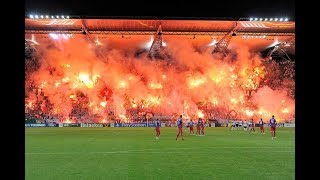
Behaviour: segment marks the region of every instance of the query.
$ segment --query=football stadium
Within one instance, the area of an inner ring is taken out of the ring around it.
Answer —
[[[55,179],[77,180],[100,179],[184,179],[188,180],[215,179],[272,179],[291,180],[295,178],[295,21],[289,17],[198,18],[162,18],[98,17],[49,14],[28,14],[25,18],[25,178],[32,180]]]

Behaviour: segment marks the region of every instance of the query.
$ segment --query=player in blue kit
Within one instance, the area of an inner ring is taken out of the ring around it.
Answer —
[[[276,125],[277,123],[275,117],[274,119],[274,115],[273,115],[269,122],[270,124],[270,129],[272,137],[272,139],[276,138]]]
[[[191,119],[189,123],[190,132],[190,136],[191,134],[194,135],[194,128],[193,130],[194,125],[192,119]]]

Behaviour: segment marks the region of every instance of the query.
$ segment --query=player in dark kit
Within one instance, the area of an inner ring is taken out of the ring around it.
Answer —
[[[200,135],[200,130],[201,122],[201,118],[199,118],[197,124],[196,123],[197,129],[196,134],[197,136]]]
[[[201,130],[201,135],[204,136],[204,123],[202,119],[201,120],[200,128]]]
[[[249,134],[250,132],[251,134],[251,131],[255,132],[254,126],[254,122],[252,118],[250,121],[251,122],[249,122],[251,127],[250,128]]]
[[[191,119],[189,123],[190,132],[190,136],[191,134],[194,135],[194,131],[193,127],[194,125],[192,119]]]
[[[155,123],[156,137],[157,141],[159,139],[160,133],[160,123],[158,119],[157,119]]]
[[[262,134],[266,134],[264,132],[264,123],[262,117],[259,122],[260,130],[261,135]]]
[[[178,130],[178,134],[176,136],[176,141],[178,138],[180,134],[182,138],[182,140],[184,140],[183,136],[182,125],[183,127],[182,116],[181,114],[177,121]]]
[[[272,139],[276,138],[276,125],[277,123],[275,117],[274,119],[274,115],[273,115],[269,122],[270,124],[270,129],[272,137]]]

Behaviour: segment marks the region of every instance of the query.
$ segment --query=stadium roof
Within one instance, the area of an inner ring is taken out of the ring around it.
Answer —
[[[199,35],[224,35],[231,31],[235,30],[240,35],[262,35],[285,36],[294,36],[295,32],[295,22],[291,21],[286,22],[264,21],[266,20],[258,21],[254,21],[242,20],[238,21],[230,20],[194,20],[172,19],[164,19],[160,20],[156,19],[49,19],[35,19],[25,18],[25,32],[35,34],[43,34],[55,32],[64,33],[81,34],[84,27],[90,34],[142,34],[146,35],[155,33],[160,25],[162,26],[162,33],[165,35],[186,35],[190,34]]]
[[[164,41],[168,38],[186,38],[193,39],[193,43],[197,46],[202,46],[210,44],[214,41],[219,41],[226,35],[231,32],[237,33],[232,39],[230,43],[231,47],[241,41],[246,43],[245,44],[254,51],[262,51],[279,43],[295,39],[295,22],[276,19],[266,19],[254,18],[254,20],[244,19],[235,20],[229,19],[182,19],[178,18],[174,19],[142,19],[138,18],[134,19],[130,18],[125,19],[115,18],[104,19],[102,18],[70,18],[54,16],[42,17],[36,18],[25,18],[25,29],[26,39],[31,39],[31,35],[38,40],[45,38],[43,41],[50,40],[48,34],[70,34],[79,37],[88,33],[95,36],[102,43],[109,41],[125,42],[130,43],[130,41],[141,44],[150,41],[150,36],[154,35],[161,24]],[[294,45],[287,48],[294,55]],[[123,36],[130,36],[130,39]],[[108,37],[108,40],[103,38]]]

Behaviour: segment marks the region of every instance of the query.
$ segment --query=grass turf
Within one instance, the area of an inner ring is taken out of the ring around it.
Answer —
[[[25,128],[25,160],[26,180],[96,180],[111,179],[122,180],[131,179],[135,180],[150,179],[154,180],[161,179],[168,180],[172,179],[199,180],[206,179],[210,180],[231,179],[262,180],[267,179],[278,180],[291,180],[295,178],[294,157],[294,128],[277,128],[277,138],[272,140],[268,127],[265,135],[240,131],[231,131],[226,128],[206,128],[206,136],[192,136],[184,131],[185,140],[175,140],[176,128],[161,128],[161,138],[156,142],[154,128],[87,128],[65,127],[63,128]]]

